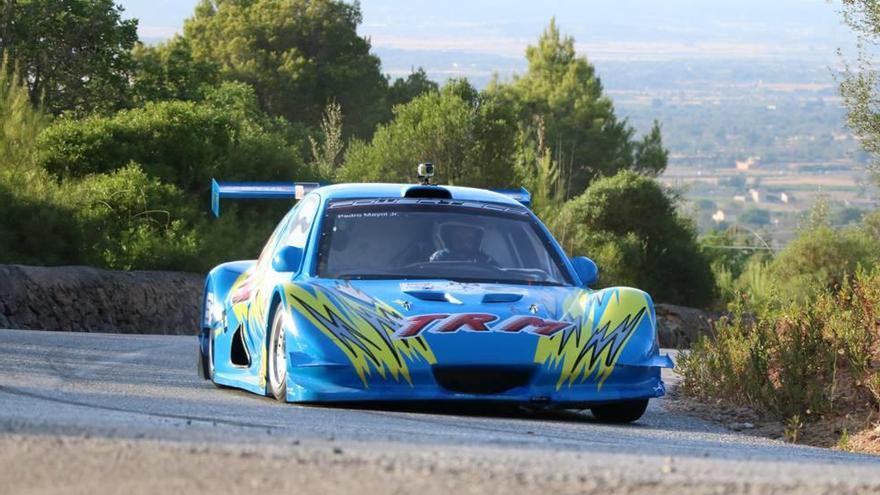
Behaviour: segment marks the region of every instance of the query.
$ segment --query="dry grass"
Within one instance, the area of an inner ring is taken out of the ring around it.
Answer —
[[[784,307],[777,304],[752,305],[744,298],[735,305],[732,317],[717,321],[714,338],[704,338],[697,342],[691,351],[680,357],[681,395],[692,403],[695,413],[701,411],[697,404],[710,405],[723,422],[739,417],[749,417],[748,423],[767,430],[766,435],[781,437],[793,442],[880,453],[880,270],[872,275],[861,274],[836,291],[824,291],[808,303],[794,303]]]

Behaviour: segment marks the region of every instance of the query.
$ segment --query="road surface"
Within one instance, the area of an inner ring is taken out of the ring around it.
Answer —
[[[788,444],[731,432],[707,422],[666,410],[663,400],[654,401],[643,419],[634,425],[618,426],[597,423],[587,412],[531,413],[342,408],[287,405],[236,390],[217,388],[197,378],[195,369],[196,339],[192,337],[110,335],[0,330],[0,494],[55,493],[265,493],[444,493],[605,493],[880,493],[880,458]]]

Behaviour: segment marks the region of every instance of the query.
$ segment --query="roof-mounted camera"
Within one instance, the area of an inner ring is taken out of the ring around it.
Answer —
[[[422,185],[430,185],[430,179],[434,176],[435,172],[434,164],[430,162],[426,162],[418,164],[418,177]]]

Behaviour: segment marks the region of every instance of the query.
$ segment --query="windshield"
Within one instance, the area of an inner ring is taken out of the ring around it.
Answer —
[[[525,208],[474,202],[450,202],[446,200],[389,199],[380,200],[339,201],[328,205],[323,221],[317,272],[318,277],[340,279],[443,279],[466,282],[505,283],[543,285],[572,285],[556,251],[551,248],[550,241]]]

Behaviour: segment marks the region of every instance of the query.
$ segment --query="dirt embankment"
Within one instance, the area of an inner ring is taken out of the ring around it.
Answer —
[[[126,272],[104,270],[80,266],[52,267],[37,267],[13,265],[0,265],[0,328],[10,328],[43,330],[148,334],[196,334],[204,280],[204,275],[178,272],[143,271]]]

